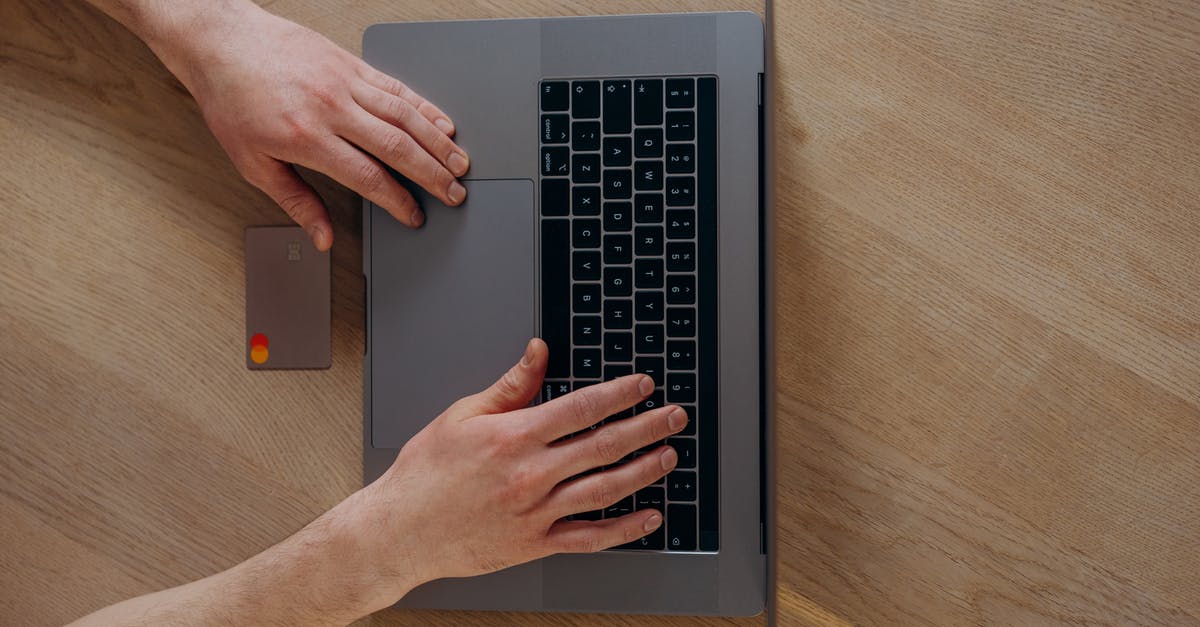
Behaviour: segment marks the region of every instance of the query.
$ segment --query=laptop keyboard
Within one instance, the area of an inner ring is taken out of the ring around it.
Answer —
[[[716,78],[704,76],[545,80],[540,83],[540,202],[541,332],[551,351],[542,396],[543,402],[586,386],[636,372],[652,375],[657,387],[650,397],[633,409],[603,421],[619,420],[670,403],[682,405],[690,417],[685,431],[665,441],[679,453],[678,468],[656,484],[601,511],[581,513],[572,518],[591,520],[618,517],[639,509],[654,508],[664,512],[665,523],[654,533],[619,549],[715,552],[718,548],[716,378]],[[626,461],[655,448],[659,443],[632,454]]]

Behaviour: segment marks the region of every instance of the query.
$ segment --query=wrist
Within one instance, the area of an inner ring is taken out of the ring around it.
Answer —
[[[421,582],[405,569],[398,568],[397,550],[402,542],[375,524],[379,512],[374,512],[368,494],[359,491],[288,539],[224,573],[223,592],[236,606],[248,610],[242,615],[248,619],[281,619],[290,624],[345,624],[392,604]]]
[[[194,92],[195,82],[201,78],[204,69],[213,64],[222,62],[222,57],[231,49],[228,45],[236,30],[256,19],[270,14],[250,0],[205,0],[197,2],[167,2],[144,0],[125,4],[127,10],[114,16],[139,37],[183,84]]]

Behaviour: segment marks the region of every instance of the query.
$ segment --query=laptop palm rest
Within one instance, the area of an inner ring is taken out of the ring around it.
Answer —
[[[464,205],[449,208],[422,191],[417,197],[428,216],[422,229],[408,229],[376,205],[371,207],[370,319],[369,332],[372,446],[397,449],[457,399],[484,389],[520,359],[526,342],[536,334],[537,255],[533,182],[526,180],[464,180],[469,193]]]

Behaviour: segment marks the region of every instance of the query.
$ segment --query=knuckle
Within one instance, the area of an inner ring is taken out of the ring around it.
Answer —
[[[609,506],[617,500],[614,496],[614,492],[611,480],[599,474],[590,490],[588,497],[590,501],[584,504],[586,509],[596,509]]]
[[[586,534],[581,536],[575,541],[573,549],[578,552],[583,553],[595,553],[602,549],[603,545],[598,536],[593,534]]]
[[[372,194],[378,191],[383,187],[386,174],[383,169],[369,161],[360,166],[355,179],[363,190],[368,195]]]
[[[612,463],[618,460],[622,455],[619,444],[619,438],[612,428],[602,428],[594,432],[594,447],[598,458],[605,463]]]
[[[504,396],[508,398],[515,398],[521,395],[522,391],[520,376],[515,368],[507,371],[500,381],[500,387],[499,392]]]
[[[393,160],[397,162],[406,162],[412,159],[414,143],[412,139],[408,134],[401,132],[396,132],[387,138],[384,144],[385,154]]]
[[[308,198],[306,194],[299,192],[295,192],[280,197],[277,204],[295,221],[299,222],[303,218],[305,218],[305,209],[307,206]]]
[[[433,170],[432,177],[434,189],[439,190],[444,190],[448,188],[451,183],[455,178],[450,172],[439,164],[431,166]]]
[[[594,397],[594,393],[589,389],[585,389],[574,393],[572,396],[571,408],[572,416],[580,424],[591,424],[603,417],[598,415],[599,409],[598,402]]]

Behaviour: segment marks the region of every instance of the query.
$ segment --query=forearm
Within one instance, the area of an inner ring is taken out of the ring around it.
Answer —
[[[226,571],[188,584],[126,600],[85,617],[74,623],[79,626],[122,624],[145,625],[170,624],[209,625],[244,624],[283,625],[341,625],[391,604],[419,582],[389,565],[398,563],[372,530],[370,507],[361,491],[283,542]]]
[[[224,38],[221,33],[244,21],[248,13],[264,13],[263,9],[250,0],[85,0],[123,25],[145,42],[167,67],[187,85],[197,73],[195,68],[212,59]]]

